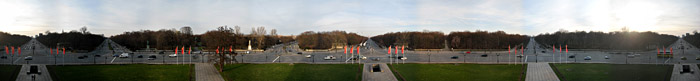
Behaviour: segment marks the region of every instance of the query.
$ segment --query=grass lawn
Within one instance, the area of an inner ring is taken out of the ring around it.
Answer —
[[[551,67],[557,66],[556,67],[560,73],[557,73],[560,79],[562,79],[562,74],[565,80],[572,81],[666,81],[670,80],[671,74],[672,68],[673,70],[673,65],[664,65],[642,64],[555,64]]]
[[[50,72],[53,79],[60,81],[186,81],[190,80],[194,78],[194,69],[193,71],[194,66],[182,65],[159,65],[137,64],[130,64],[126,65],[81,65],[51,66],[47,66]]]
[[[222,75],[228,81],[357,81],[361,80],[361,73],[359,73],[361,66],[354,64],[292,64],[294,65],[286,64],[230,64],[225,66]]]
[[[21,69],[21,66],[17,65],[0,65],[0,81],[12,81],[16,80],[17,74],[18,74],[20,69]]]
[[[518,81],[522,77],[524,81],[525,74],[520,74],[524,71],[522,65],[493,64],[438,64],[397,64],[392,66],[395,70],[392,71],[397,72],[402,76],[408,81]],[[399,77],[396,78],[400,79]]]

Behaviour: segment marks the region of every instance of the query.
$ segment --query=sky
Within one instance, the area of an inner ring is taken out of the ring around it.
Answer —
[[[605,32],[618,31],[625,27],[633,31],[652,31],[664,34],[679,35],[691,32],[700,28],[700,0],[0,0],[0,31],[31,36],[48,31],[55,32],[77,30],[82,27],[87,27],[90,32],[107,36],[116,35],[128,31],[171,29],[178,29],[185,26],[191,26],[194,34],[200,34],[220,26],[240,26],[243,33],[249,33],[253,27],[264,27],[268,30],[276,29],[280,35],[297,35],[305,31],[323,31],[342,30],[357,33],[364,36],[373,36],[391,32],[428,30],[433,31],[441,31],[447,34],[454,31],[504,31],[508,33],[530,35],[535,35],[555,32],[560,30],[577,31],[601,31]]]

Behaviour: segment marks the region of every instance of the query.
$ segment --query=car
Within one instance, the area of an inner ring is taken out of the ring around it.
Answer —
[[[407,57],[400,57],[401,60],[407,60]]]
[[[148,57],[148,60],[155,60],[156,58],[156,56],[154,55],[152,55]]]
[[[331,55],[328,56],[324,57],[324,60],[335,60],[337,58]]]
[[[159,54],[165,54],[165,52],[164,51],[160,51]]]
[[[129,57],[129,53],[123,53],[119,55],[119,58],[128,58]]]
[[[695,61],[696,60],[700,60],[700,57],[696,57]]]
[[[371,60],[375,61],[380,61],[380,59],[378,58],[375,58]]]
[[[546,53],[546,51],[541,51],[541,53]]]
[[[101,55],[94,55],[94,57],[101,57]]]
[[[685,57],[681,57],[681,60],[687,60],[687,58]]]
[[[458,56],[452,56],[451,59],[458,59]]]
[[[111,57],[120,57],[118,56],[120,55],[116,54]]]
[[[28,56],[23,59],[25,60],[32,60],[34,58],[32,56]]]
[[[139,55],[139,56],[136,57],[138,58],[143,58],[143,55]]]
[[[311,56],[313,55],[307,55],[304,57],[309,58],[313,57]]]
[[[569,56],[567,57],[569,58],[575,58],[575,55],[571,55]]]
[[[487,57],[489,55],[485,54],[482,54],[481,57]]]
[[[304,54],[302,52],[298,52],[297,54]]]
[[[8,57],[6,56],[1,56],[0,58],[2,59],[6,59]]]
[[[522,58],[524,56],[522,55],[516,55],[516,57]]]
[[[592,59],[591,56],[588,56],[584,57],[584,60],[591,60]]]
[[[177,57],[179,55],[177,54],[172,54],[167,56],[172,58],[173,57]]]
[[[682,74],[683,73],[689,73],[693,74],[694,72],[691,68],[690,70],[690,65],[682,65],[680,73]]]
[[[608,56],[604,56],[605,59],[609,59],[609,57]]]

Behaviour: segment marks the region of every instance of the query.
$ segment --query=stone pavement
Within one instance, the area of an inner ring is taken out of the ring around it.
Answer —
[[[363,73],[362,81],[398,81],[397,79],[387,65],[388,64],[382,63],[365,63],[363,66],[362,74]],[[378,64],[380,67],[382,71],[383,72],[371,72],[372,66],[374,64]]]
[[[557,76],[553,70],[549,65],[548,63],[529,63],[527,67],[527,70],[526,81],[560,81]]]
[[[220,74],[217,70],[212,64],[206,63],[195,63],[196,79],[196,81],[224,81],[223,77]]]
[[[700,73],[696,72],[699,70],[696,64],[688,64],[693,71],[696,71],[693,73],[685,73],[681,74],[680,71],[682,67],[683,64],[674,64],[673,72],[672,74],[671,81],[700,81]]]
[[[30,65],[25,64],[24,66],[23,64],[16,80],[17,81],[52,81],[51,77],[45,65],[37,65],[39,70],[42,73],[39,75],[34,74],[28,75],[27,73],[29,70]],[[32,80],[32,75],[34,75],[36,76],[34,80]]]

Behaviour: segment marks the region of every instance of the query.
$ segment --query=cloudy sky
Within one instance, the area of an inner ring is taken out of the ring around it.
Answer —
[[[258,27],[263,26],[267,29],[277,29],[279,34],[286,35],[295,35],[305,31],[320,31],[343,30],[367,36],[373,36],[389,32],[406,31],[420,31],[424,30],[441,31],[448,33],[452,31],[471,31],[480,30],[495,31],[500,30],[512,33],[531,35],[557,31],[561,29],[572,31],[580,30],[585,31],[617,31],[624,27],[628,27],[631,31],[653,31],[666,34],[679,35],[700,29],[700,0],[553,0],[0,0],[0,31],[28,35],[35,35],[47,31],[55,32],[76,30],[83,26],[87,26],[89,31],[109,36],[128,31],[168,29],[177,29],[184,26],[191,26],[196,34],[202,33],[220,26],[241,26],[243,32],[248,33],[252,27]]]

